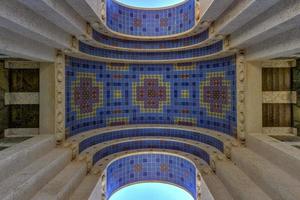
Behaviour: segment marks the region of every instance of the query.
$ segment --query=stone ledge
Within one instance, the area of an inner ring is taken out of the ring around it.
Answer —
[[[268,135],[297,135],[297,129],[293,127],[263,127],[262,129],[262,133]]]
[[[29,93],[23,93],[19,92],[21,93],[5,93],[5,105],[14,105],[35,104],[39,104],[39,93],[33,93],[27,92]]]
[[[5,137],[28,137],[35,136],[39,134],[39,128],[8,128],[10,129],[5,129],[4,132]]]
[[[274,103],[291,104],[295,104],[297,101],[297,92],[295,91],[267,91],[263,92],[262,102],[265,103]]]
[[[40,68],[40,64],[39,62],[25,61],[6,61],[5,64],[5,68],[12,69],[38,69]]]

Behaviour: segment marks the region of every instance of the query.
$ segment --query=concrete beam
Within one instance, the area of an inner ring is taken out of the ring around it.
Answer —
[[[216,174],[218,177],[223,183],[233,197],[234,199],[245,200],[271,200],[271,199],[261,188],[257,186],[255,182],[248,177],[244,172],[230,161],[220,161],[216,163],[217,171],[216,169]]]
[[[200,9],[201,15],[200,17],[201,21],[209,21],[211,22],[216,20],[231,4],[234,0],[224,0],[220,1],[216,0],[201,0],[200,5]]]
[[[98,22],[100,22],[101,16],[100,9],[101,11],[101,1],[99,0],[66,0],[69,4],[72,7],[87,21],[91,24]]]
[[[71,39],[70,35],[61,29],[33,11],[22,4],[21,4],[16,0],[2,0],[0,8],[0,26],[4,27],[16,33],[21,34],[26,37],[37,41],[49,46],[60,49],[69,48]]]
[[[86,23],[84,19],[67,3],[65,1],[47,0],[38,0],[40,1],[32,0],[17,0],[21,3],[25,5],[31,9],[38,14],[44,17],[65,31],[73,35],[77,36],[84,35],[86,31]]]
[[[287,57],[300,52],[300,27],[296,27],[298,28],[295,28],[275,36],[268,39],[258,44],[251,46],[250,47],[246,49],[246,59],[251,61],[254,60],[260,60],[271,59],[281,57]]]
[[[276,35],[290,29],[294,28],[300,24],[300,1],[288,0],[284,0],[274,6],[262,14],[258,16],[250,22],[245,26],[241,28],[232,34],[230,41],[231,41],[230,45],[236,47],[244,48],[253,44],[258,43],[268,38]]]
[[[215,24],[215,29],[217,33],[226,35],[231,33],[243,26],[248,22],[269,8],[279,1],[280,0],[270,0],[266,1],[260,0],[243,0],[241,1],[237,1],[230,6],[218,19]]]
[[[21,58],[38,61],[45,61],[49,62],[54,61],[55,56],[55,52],[54,49],[47,46],[41,43],[34,41],[30,39],[27,39],[20,35],[10,31],[4,28],[2,28],[0,32],[0,53],[1,53],[15,57]]]

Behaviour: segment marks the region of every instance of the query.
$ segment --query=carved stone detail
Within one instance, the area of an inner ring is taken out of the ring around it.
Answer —
[[[230,45],[230,36],[226,36],[223,42],[224,49],[229,49]]]
[[[60,144],[65,140],[65,117],[64,119],[65,113],[65,63],[65,59],[64,54],[60,51],[58,51],[56,56],[55,65],[55,135],[57,143]]]
[[[76,37],[74,36],[72,36],[71,45],[71,49],[74,50],[72,49],[77,50],[78,50],[79,46],[79,43]]]
[[[198,0],[196,1],[195,12],[195,16],[196,22],[199,22],[201,17],[201,16],[200,1]]]
[[[197,173],[197,180],[196,178],[197,182],[196,183],[197,187],[196,185],[197,189],[196,187],[197,191],[197,200],[201,200],[201,181],[202,179],[200,173]]]
[[[265,91],[267,92],[263,92],[263,103],[284,103],[288,104],[293,103],[297,103],[297,95],[296,91]]]
[[[210,166],[213,172],[216,172],[216,162],[217,158],[213,157],[210,162]]]
[[[245,63],[244,52],[240,51],[237,55],[236,71],[237,71],[237,97],[237,135],[238,139],[240,139],[243,143],[245,140],[245,131],[246,133],[245,124],[245,116],[246,118],[245,111],[245,95],[246,75],[246,70]]]
[[[212,22],[209,28],[209,35],[214,35],[215,34],[215,30],[214,23]]]
[[[105,0],[101,0],[101,8],[100,12],[101,14],[101,18],[102,22],[106,22],[106,4]]]
[[[101,200],[106,200],[106,177],[105,172],[101,177]]]

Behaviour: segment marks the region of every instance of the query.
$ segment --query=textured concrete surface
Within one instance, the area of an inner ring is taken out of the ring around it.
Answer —
[[[66,166],[71,160],[71,150],[67,149],[57,148],[48,153],[25,168],[21,170],[13,175],[9,177],[0,183],[0,199],[7,200],[11,199],[20,200],[28,200],[41,188]]]
[[[233,197],[234,199],[243,200],[271,200],[271,198],[253,181],[239,168],[232,163],[233,162],[225,161],[220,161],[216,163],[217,172],[216,170],[217,175],[226,187]]]
[[[8,149],[6,149],[0,153],[0,180],[3,180],[8,177],[18,172],[23,169],[35,160],[39,158],[47,153],[52,149],[55,147],[55,141],[53,136],[45,135],[41,136],[37,136]]]
[[[86,175],[87,171],[87,167],[86,163],[82,162],[73,162],[69,164],[65,167],[65,168],[37,193],[32,199],[33,200],[52,200],[69,199],[70,196],[77,187],[82,181]]]
[[[246,148],[233,148],[232,153],[232,161],[240,168],[260,187],[274,200],[295,200],[299,199],[300,195],[300,182],[296,179],[273,164],[264,158],[258,155],[252,151]]]

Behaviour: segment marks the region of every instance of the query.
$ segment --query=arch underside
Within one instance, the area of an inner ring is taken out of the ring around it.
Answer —
[[[193,28],[195,24],[195,0],[188,0],[179,5],[173,6],[169,8],[161,9],[145,9],[133,8],[122,5],[118,3],[113,0],[106,0],[106,24],[108,28],[112,31],[123,34],[127,35],[136,36],[159,36],[174,35],[182,33],[187,31]],[[175,18],[176,21],[171,19]],[[149,26],[150,23],[153,26]]]
[[[182,175],[175,180],[173,173],[164,173],[170,177],[161,178],[157,177],[157,168],[148,168],[154,171],[143,171],[152,175],[145,175],[142,171],[138,165],[136,173],[126,173],[129,177],[127,181],[121,177],[125,174],[120,174],[117,176],[118,180],[111,180],[108,178],[115,179],[116,175],[115,176],[108,173],[109,166],[122,158],[124,162],[128,162],[128,156],[132,155],[142,155],[148,157],[154,154],[163,154],[186,160],[195,166],[195,177],[197,177],[198,172],[215,170],[215,159],[225,158],[224,152],[235,140],[233,137],[214,131],[198,128],[190,128],[182,126],[175,127],[166,125],[159,128],[154,126],[146,125],[141,126],[129,125],[130,126],[109,127],[85,132],[69,138],[68,141],[74,149],[75,153],[79,153],[79,160],[84,160],[88,163],[88,167],[91,172],[107,179],[105,183],[105,188],[112,187],[102,192],[107,198],[119,189],[129,184],[148,181],[158,181],[167,182],[178,186],[188,191],[196,199],[199,191],[199,187],[193,185],[189,187],[182,182],[177,182],[182,179]],[[168,164],[167,168],[173,171]],[[201,178],[200,174],[196,181]],[[118,172],[124,172],[123,169]],[[112,185],[108,182],[113,182]]]
[[[193,163],[183,158],[172,155],[154,153],[150,154],[144,153],[145,154],[129,155],[115,160],[107,166],[106,175],[106,197],[107,199],[112,196],[115,192],[129,185],[145,182],[159,182],[171,184],[176,186],[182,188],[191,194],[195,199],[197,194],[196,181],[196,177],[197,171]]]

